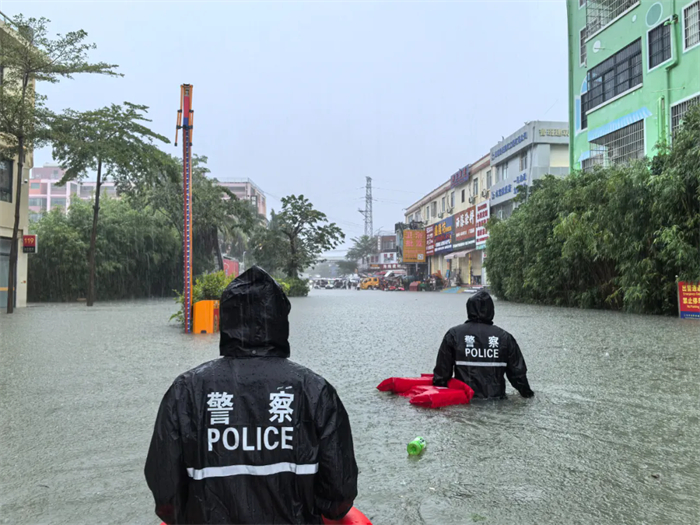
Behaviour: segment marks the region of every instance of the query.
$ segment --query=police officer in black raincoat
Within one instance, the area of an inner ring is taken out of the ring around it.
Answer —
[[[524,397],[532,397],[535,393],[531,390],[526,376],[527,368],[519,347],[514,337],[504,330],[493,324],[494,304],[490,295],[482,289],[467,300],[468,320],[463,324],[451,328],[444,337],[438,353],[433,380],[434,386],[446,386],[454,371],[455,378],[464,382],[474,390],[474,396],[478,398],[505,398],[505,374],[513,387]]]
[[[179,376],[164,396],[159,410],[145,467],[145,477],[155,499],[157,515],[167,523],[214,524],[322,524],[322,518],[339,519],[349,511],[357,494],[357,468],[348,416],[334,388],[322,377],[290,360],[288,316],[291,306],[280,286],[263,270],[253,267],[233,281],[221,297],[221,317],[220,358],[203,364]]]

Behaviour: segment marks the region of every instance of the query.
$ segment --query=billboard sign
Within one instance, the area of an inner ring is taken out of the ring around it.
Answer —
[[[700,319],[700,282],[678,282],[678,289],[679,313],[680,318],[695,319]]]
[[[465,210],[454,215],[453,219],[454,223],[453,250],[463,249],[471,249],[475,247],[476,241],[476,206],[471,206]]]
[[[451,216],[434,225],[434,237],[435,253],[448,253],[452,251],[453,221],[453,217]]]
[[[490,217],[490,199],[475,206],[476,224],[476,247],[479,249],[484,249],[485,243],[489,236],[486,225]]]
[[[403,263],[426,263],[426,234],[425,230],[403,230]]]
[[[451,176],[450,183],[450,188],[454,188],[463,184],[468,181],[470,174],[470,165],[467,165]]]
[[[426,256],[432,256],[435,254],[434,235],[434,226],[432,225],[425,228],[426,240],[425,244],[426,248]]]

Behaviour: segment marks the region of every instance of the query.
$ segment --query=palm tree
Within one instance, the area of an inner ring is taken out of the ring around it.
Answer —
[[[354,244],[348,251],[346,255],[346,259],[352,261],[361,261],[365,265],[367,257],[378,253],[378,249],[377,238],[364,235],[360,237],[352,239]]]

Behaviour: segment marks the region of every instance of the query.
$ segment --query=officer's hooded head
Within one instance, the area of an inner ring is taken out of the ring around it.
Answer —
[[[490,295],[485,290],[480,290],[468,299],[467,306],[468,320],[488,324],[493,324],[494,312],[494,304]]]
[[[291,305],[285,293],[276,281],[263,270],[255,265],[230,283],[222,294],[220,306],[221,325],[220,354],[224,356],[241,357],[265,356],[270,357],[289,357],[290,351],[288,340],[289,332],[288,315],[291,309]]]

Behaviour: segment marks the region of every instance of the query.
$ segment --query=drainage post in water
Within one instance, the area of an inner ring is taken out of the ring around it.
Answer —
[[[414,456],[420,455],[424,450],[427,445],[426,440],[422,437],[416,437],[415,439],[408,443],[407,447],[407,451],[409,455]]]

